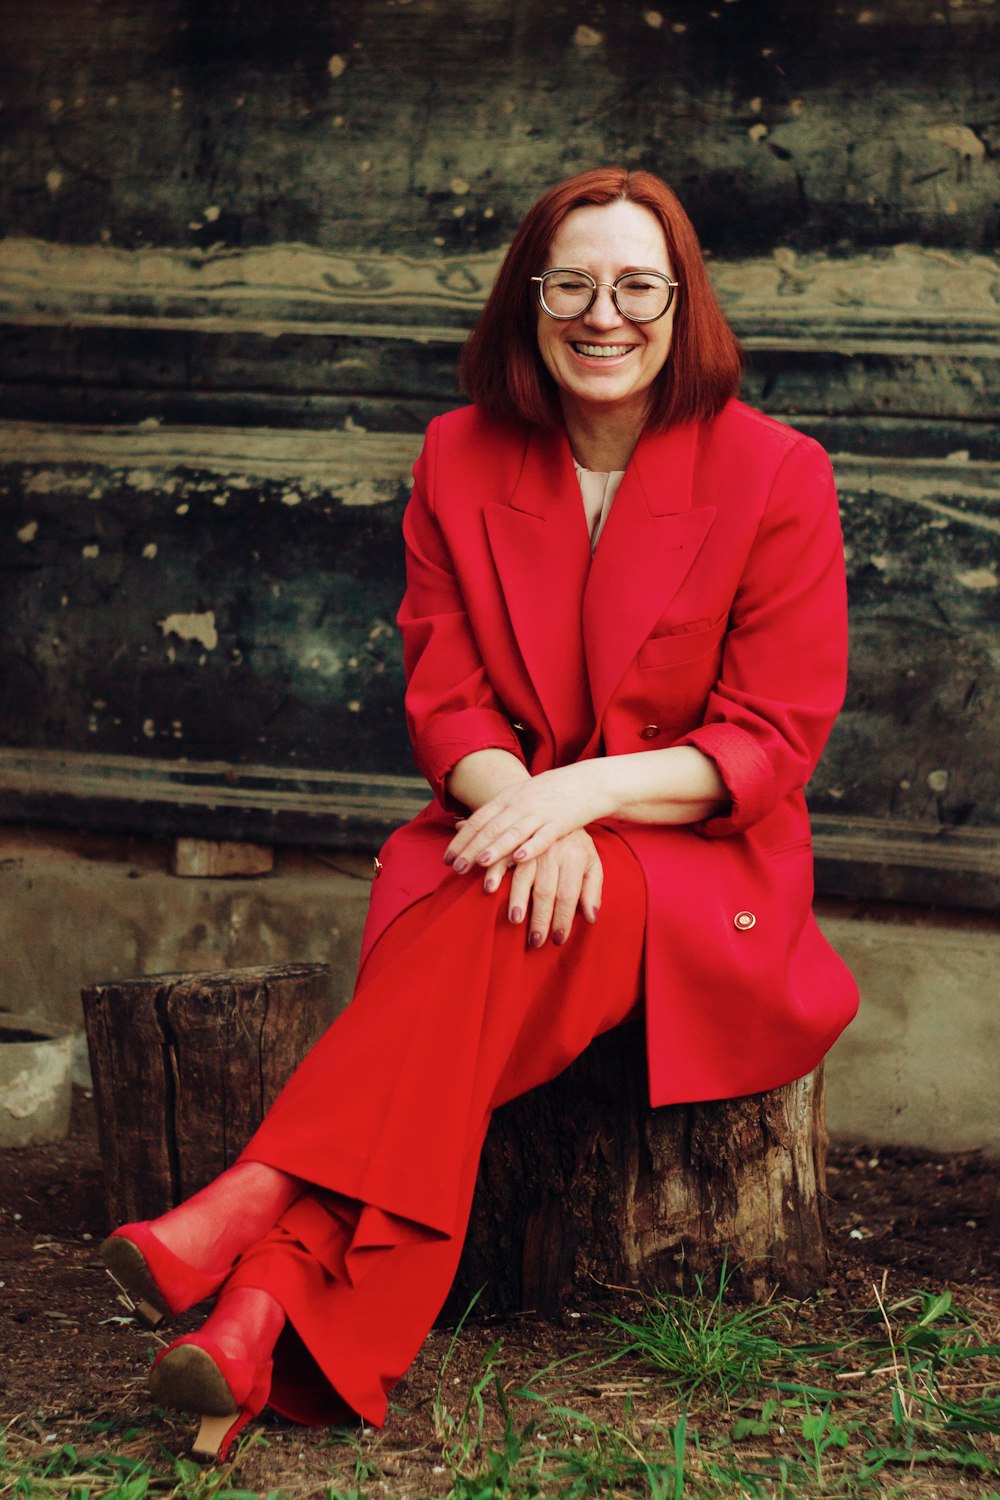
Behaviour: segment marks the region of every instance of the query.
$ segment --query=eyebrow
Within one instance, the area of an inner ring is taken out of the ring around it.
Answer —
[[[671,272],[647,265],[630,265],[622,268],[616,275],[620,276],[642,271],[648,271],[655,274],[669,277]],[[584,267],[577,265],[557,265],[549,269],[578,270],[590,276],[594,275]]]

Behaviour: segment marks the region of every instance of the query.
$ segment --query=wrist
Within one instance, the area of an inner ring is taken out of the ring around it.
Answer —
[[[589,788],[592,811],[589,822],[601,819],[618,817],[623,810],[626,792],[620,765],[621,757],[602,756],[581,763],[581,768],[585,768],[590,778]]]

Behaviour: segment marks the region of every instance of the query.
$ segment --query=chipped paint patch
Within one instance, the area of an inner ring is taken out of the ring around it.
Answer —
[[[149,492],[160,487],[159,477],[153,471],[146,469],[132,469],[125,474],[125,481],[132,489],[142,492]]]
[[[92,477],[71,475],[60,469],[40,469],[26,474],[23,483],[24,493],[38,495],[61,494],[72,492],[82,493],[88,489],[92,483]]]
[[[39,524],[36,520],[32,520],[20,528],[16,534],[19,541],[26,544],[34,540],[38,532]]]
[[[339,54],[332,55],[328,62],[327,67],[329,75],[334,79],[339,79],[344,73],[348,65],[345,59]]]
[[[155,559],[158,549],[157,544],[153,543],[147,543],[142,550],[142,557],[148,559]]]
[[[214,611],[207,611],[199,613],[174,613],[156,623],[164,636],[174,634],[183,640],[199,642],[207,650],[214,650],[218,644],[218,633],[216,627]]]
[[[82,556],[87,559],[96,559],[100,554],[100,549],[99,545],[95,543],[85,545],[82,549]]]
[[[926,132],[928,139],[948,146],[964,158],[972,160],[984,159],[986,152],[985,144],[971,128],[965,125],[949,124],[929,128]]]
[[[965,588],[976,590],[987,590],[997,588],[1000,583],[1000,579],[994,569],[989,567],[985,567],[956,573],[956,581]]]
[[[573,40],[576,46],[583,48],[597,47],[603,43],[603,35],[595,29],[582,23],[575,30]]]

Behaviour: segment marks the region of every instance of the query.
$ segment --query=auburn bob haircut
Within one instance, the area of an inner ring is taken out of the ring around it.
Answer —
[[[741,348],[719,307],[709,281],[695,230],[675,194],[657,177],[649,172],[610,167],[584,172],[551,187],[529,210],[510,246],[481,315],[461,353],[460,378],[464,391],[492,417],[550,427],[562,421],[557,387],[538,353],[536,334],[539,307],[531,277],[547,269],[549,248],[564,219],[578,207],[631,200],[655,214],[664,232],[672,276],[678,283],[671,352],[652,392],[647,430],[662,430],[682,422],[711,419],[738,390],[742,369]]]

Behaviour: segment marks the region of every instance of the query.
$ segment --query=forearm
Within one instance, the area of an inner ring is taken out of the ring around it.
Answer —
[[[604,815],[636,823],[679,825],[694,823],[718,813],[729,805],[728,791],[713,761],[693,746],[680,746],[660,750],[605,757],[593,763],[603,785],[609,811]]]
[[[509,787],[530,779],[529,773],[521,761],[510,752],[497,748],[489,748],[473,752],[459,760],[447,778],[447,790],[454,799],[474,811]]]

